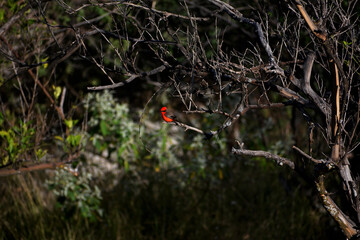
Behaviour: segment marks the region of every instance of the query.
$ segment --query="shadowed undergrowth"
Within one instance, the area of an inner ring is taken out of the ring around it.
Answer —
[[[341,239],[341,233],[329,219],[325,212],[311,203],[316,201],[300,187],[303,185],[285,172],[273,167],[263,168],[249,165],[240,160],[232,166],[224,169],[222,181],[206,176],[193,176],[182,182],[178,180],[182,170],[166,171],[145,171],[136,176],[129,173],[122,177],[115,188],[107,192],[103,192],[102,207],[104,211],[103,217],[93,221],[83,217],[78,210],[68,213],[55,206],[56,200],[52,192],[48,192],[43,184],[46,173],[35,173],[3,179],[0,186],[1,197],[0,218],[0,239]],[[295,188],[289,188],[289,181],[291,186],[300,186]],[[323,213],[318,215],[319,209]]]

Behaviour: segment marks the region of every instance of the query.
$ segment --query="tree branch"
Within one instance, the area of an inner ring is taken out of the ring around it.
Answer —
[[[331,110],[329,105],[327,104],[323,98],[322,98],[312,89],[310,81],[311,77],[311,73],[313,65],[315,59],[315,55],[314,53],[310,53],[306,59],[303,69],[304,69],[304,76],[301,80],[292,75],[290,77],[291,82],[297,87],[303,91],[306,95],[308,95],[322,113],[329,119]]]
[[[168,122],[168,124],[179,126],[185,129],[185,131],[190,130],[197,132],[204,135],[207,139],[211,138],[212,136],[216,134],[216,131],[214,131],[206,132],[200,129],[183,123],[176,121],[172,122]]]
[[[124,81],[117,83],[109,85],[100,86],[94,87],[89,87],[86,89],[91,90],[98,90],[111,89],[123,86],[126,84],[131,82],[137,78],[140,77],[150,76],[161,72],[165,70],[166,69],[165,65],[161,65],[161,66],[152,70],[147,72],[143,72],[142,74],[134,74],[130,77]]]
[[[323,204],[326,209],[339,225],[342,230],[347,237],[349,239],[355,235],[357,234],[356,225],[347,215],[345,215],[332,199],[329,195],[325,188],[324,181],[324,177],[325,176],[321,175],[316,183],[316,186],[319,193],[322,199]]]
[[[232,18],[237,21],[241,23],[246,23],[251,25],[254,27],[257,34],[260,42],[266,52],[269,59],[270,65],[275,68],[274,70],[281,75],[284,76],[284,72],[283,69],[278,66],[275,60],[275,58],[268,42],[266,39],[261,26],[260,23],[259,23],[252,19],[244,17],[243,16],[239,11],[227,3],[223,2],[219,0],[208,0],[212,3],[222,9]]]
[[[297,147],[295,146],[291,147],[299,153],[299,154],[308,159],[318,164],[325,163],[326,161],[322,159],[321,160],[315,159],[311,156],[307,154],[303,151]]]
[[[65,161],[50,163],[45,163],[35,164],[27,166],[24,166],[20,168],[16,169],[11,169],[3,168],[5,169],[0,169],[0,177],[4,177],[12,175],[21,174],[34,171],[49,169],[56,169],[57,167],[61,167],[62,165],[71,163],[75,159],[80,155],[80,152],[78,152],[74,154],[69,156]]]
[[[315,35],[320,39],[323,41],[327,40],[326,39],[326,35],[322,34],[319,30],[319,29],[314,23],[311,19],[307,12],[302,5],[300,1],[301,0],[294,0],[296,5],[300,12],[303,17],[308,25],[310,29],[313,33]]]
[[[138,8],[160,14],[166,17],[175,17],[186,20],[195,21],[207,21],[210,19],[208,18],[197,17],[185,16],[168,12],[164,11],[162,11],[152,8],[146,7],[128,2],[121,3],[124,5],[130,6]]]
[[[339,75],[337,65],[333,62],[335,61],[331,61],[332,75],[333,79],[332,80],[332,100],[331,98],[332,105],[331,114],[332,118],[331,120],[332,136],[332,140],[334,144],[332,147],[332,151],[331,158],[336,162],[338,162],[340,157],[340,130],[339,126],[340,120],[340,86]]]
[[[252,150],[238,149],[232,148],[232,153],[234,154],[247,156],[258,157],[263,157],[267,159],[275,160],[277,163],[278,164],[282,166],[284,164],[294,170],[295,168],[295,163],[288,159],[272,153],[264,151],[258,150]]]
[[[24,7],[14,15],[4,24],[3,25],[0,29],[0,37],[4,33],[21,17],[23,17],[25,12],[29,9],[30,9],[30,4],[28,4]]]

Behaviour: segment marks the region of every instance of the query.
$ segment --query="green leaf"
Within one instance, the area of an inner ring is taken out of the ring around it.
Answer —
[[[78,135],[69,135],[66,139],[67,142],[70,146],[75,147],[79,146],[81,139],[81,135],[77,134]]]
[[[35,153],[36,153],[37,158],[40,159],[47,153],[47,150],[38,149]]]
[[[29,26],[37,22],[36,21],[35,19],[29,19],[28,18],[27,23]],[[30,8],[29,10],[31,10]]]
[[[9,133],[6,131],[2,130],[1,129],[0,134],[1,137],[5,137],[7,140],[9,136]]]
[[[61,141],[62,142],[64,142],[64,139],[60,136],[55,136],[54,138]]]
[[[125,52],[129,49],[130,45],[130,41],[124,40],[122,40],[122,48],[123,52]]]
[[[41,61],[43,64],[44,62],[43,67],[45,70],[48,66],[48,65],[47,61],[49,57],[44,57],[46,58],[42,58]]]
[[[0,88],[2,86],[5,80],[4,79],[2,75],[0,73]]]
[[[133,151],[135,158],[138,159],[141,157],[139,152],[137,148],[137,145],[135,144],[131,144],[131,147]]]
[[[4,21],[5,11],[6,10],[2,8],[1,10],[0,8],[0,23],[3,23]]]
[[[118,155],[118,159],[120,159],[122,154],[125,150],[126,148],[126,144],[125,146],[124,144],[119,147],[121,148],[118,148],[117,155]]]
[[[11,137],[9,140],[8,138],[8,142],[9,146],[8,147],[9,153],[13,153],[13,152],[15,145],[14,141]]]
[[[106,121],[102,120],[101,119],[100,126],[101,132],[103,136],[105,136],[109,134],[109,133]]]
[[[166,151],[166,146],[167,138],[166,134],[163,134],[162,139],[161,151],[164,152]]]
[[[71,130],[76,124],[79,120],[75,120],[69,119],[70,120],[65,120],[65,125]]]
[[[130,171],[129,170],[129,163],[126,159],[124,162],[125,173],[126,172]]]
[[[9,161],[9,156],[8,155],[6,156],[2,159],[2,164],[3,166],[7,164]]]
[[[102,147],[100,141],[96,139],[94,144],[98,151],[100,152]]]
[[[15,13],[17,6],[16,1],[12,0],[8,0],[7,2],[9,7],[10,7],[10,10],[14,13]]]
[[[68,196],[71,201],[75,201],[76,200],[76,196],[74,192],[70,192],[69,191]]]
[[[56,86],[53,86],[54,94],[55,99],[57,100],[59,97],[62,91],[62,88],[58,86],[54,87]]]

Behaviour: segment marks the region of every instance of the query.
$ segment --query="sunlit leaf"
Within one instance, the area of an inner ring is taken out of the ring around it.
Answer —
[[[64,139],[60,136],[55,136],[54,138],[61,141],[62,142],[64,142]]]
[[[69,119],[70,120],[65,120],[65,125],[71,130],[74,126],[75,125],[76,125],[79,120],[75,120]]]
[[[53,86],[54,92],[54,96],[56,100],[58,99],[62,91],[62,88],[59,86],[55,86],[57,87]]]

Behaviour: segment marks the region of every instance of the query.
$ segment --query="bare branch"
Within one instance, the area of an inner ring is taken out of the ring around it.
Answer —
[[[272,153],[264,151],[258,150],[252,150],[238,149],[232,148],[232,153],[239,155],[257,157],[263,157],[267,159],[275,160],[277,163],[278,164],[282,166],[284,164],[294,170],[295,168],[295,163],[288,159]]]
[[[161,65],[161,66],[152,70],[148,72],[145,72],[141,74],[134,74],[129,78],[122,82],[117,83],[109,85],[93,87],[88,87],[88,90],[98,90],[111,89],[123,86],[131,82],[137,78],[140,77],[150,76],[161,72],[165,70],[166,69],[165,65]]]
[[[316,183],[317,189],[322,199],[323,204],[326,209],[337,222],[344,233],[347,237],[349,239],[355,235],[357,234],[356,225],[348,216],[344,214],[334,201],[333,201],[326,190],[324,183],[324,177],[325,176],[321,175]]]
[[[295,146],[291,147],[303,156],[303,157],[307,158],[307,159],[312,161],[318,164],[325,163],[326,161],[322,159],[321,160],[315,159],[311,156],[307,154],[303,151],[302,150]]]
[[[168,124],[179,126],[185,129],[185,131],[190,130],[197,132],[204,135],[207,139],[211,138],[216,132],[212,131],[208,132],[206,132],[198,128],[182,123],[178,121],[173,121],[175,122],[169,122]]]
[[[258,35],[258,37],[267,54],[268,55],[270,64],[278,70],[280,70],[281,75],[284,75],[283,71],[277,64],[273,55],[273,53],[270,46],[265,37],[261,26],[260,23],[257,22],[252,19],[247,18],[243,16],[240,12],[227,3],[223,2],[219,0],[208,0],[212,3],[222,9],[231,17],[235,20],[239,21],[241,23],[246,23],[252,25],[255,29]]]
[[[301,0],[294,0],[294,3],[295,1],[297,7],[308,25],[311,30],[317,37],[323,41],[327,40],[326,39],[326,36],[323,34],[319,32],[319,29],[314,23],[311,19],[307,12],[302,5],[300,1]]]
[[[194,21],[207,21],[210,19],[208,18],[194,17],[188,16],[184,16],[177,14],[172,13],[164,11],[162,11],[152,8],[145,7],[137,4],[135,4],[128,2],[124,2],[121,4],[134,7],[150,11],[156,13],[160,14],[166,17],[176,17],[182,19]]]
[[[46,96],[47,96],[51,103],[52,104],[53,104],[55,108],[62,120],[65,120],[65,116],[60,107],[56,106],[54,99],[51,96],[47,90],[39,80],[34,74],[32,71],[33,70],[28,70],[28,72],[33,79],[40,87],[43,91]]]
[[[75,159],[79,157],[80,153],[81,152],[77,152],[77,153],[70,155],[66,160],[66,161],[57,162],[49,163],[43,163],[30,165],[21,167],[17,169],[10,169],[6,168],[0,169],[0,177],[4,177],[12,175],[21,174],[29,172],[42,170],[49,169],[55,169],[62,166],[66,164],[72,163]]]
[[[310,97],[310,98],[327,118],[329,119],[330,115],[330,106],[312,89],[310,81],[311,77],[311,74],[313,63],[315,59],[315,55],[314,53],[310,53],[306,59],[303,69],[304,69],[304,77],[301,79],[297,79],[294,75],[290,76],[290,79],[294,85],[301,89],[304,93]]]
[[[14,15],[4,24],[3,25],[0,29],[0,36],[4,34],[20,17],[22,17],[27,10],[30,9],[30,4],[28,4],[24,7]]]

